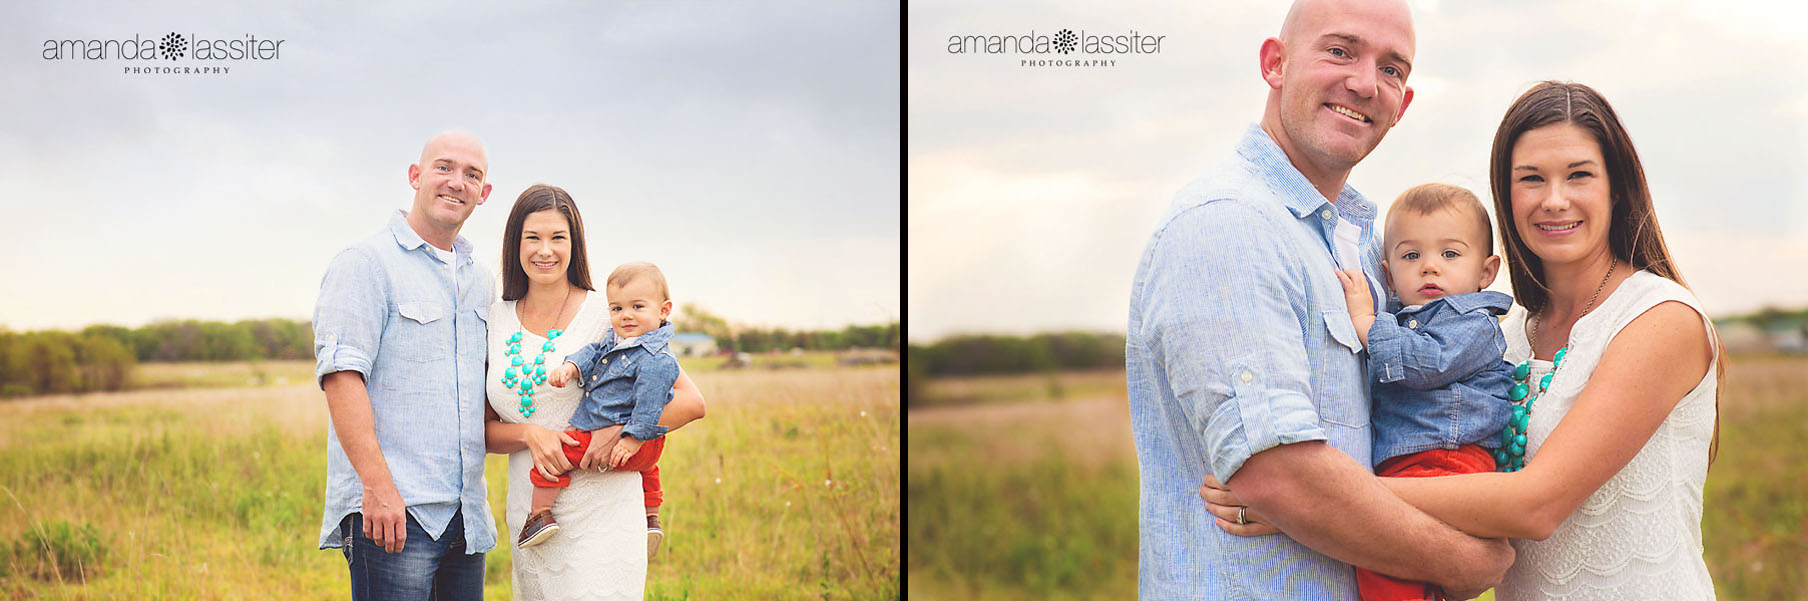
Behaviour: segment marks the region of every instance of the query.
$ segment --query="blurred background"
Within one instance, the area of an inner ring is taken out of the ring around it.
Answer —
[[[1228,0],[1103,5],[1073,0],[1017,0],[985,3],[911,1],[908,21],[907,312],[907,567],[913,599],[1119,599],[1135,595],[1138,477],[1124,391],[1123,347],[1131,278],[1149,233],[1177,190],[1228,155],[1246,127],[1260,118],[1266,90],[1256,67],[1259,44],[1277,32],[1289,2]],[[1721,599],[1796,599],[1808,585],[1808,454],[1808,315],[1808,281],[1791,266],[1808,263],[1808,173],[1797,165],[1808,152],[1808,40],[1797,31],[1808,10],[1795,3],[1586,0],[1513,2],[1413,2],[1418,47],[1410,84],[1417,92],[1403,119],[1353,173],[1349,183],[1384,208],[1403,189],[1429,180],[1464,186],[1487,200],[1487,150],[1510,101],[1541,79],[1571,80],[1591,85],[1613,103],[1640,153],[1666,239],[1682,273],[1716,322],[1729,353],[1719,456],[1707,479],[1703,528],[1707,560]],[[1093,35],[1163,36],[1158,53],[1024,56],[951,51],[951,37],[1054,35],[1062,28]],[[1114,60],[1109,66],[1049,66],[1024,60]],[[1492,289],[1511,292],[1504,277]]]
[[[313,376],[311,319],[321,277],[334,254],[379,230],[413,199],[406,172],[435,132],[465,128],[486,142],[493,193],[462,227],[483,270],[499,270],[503,225],[517,194],[538,181],[570,191],[585,219],[593,283],[628,260],[659,263],[677,303],[675,351],[708,400],[708,417],[675,433],[664,460],[668,540],[649,568],[647,598],[891,599],[900,596],[901,316],[901,6],[884,2],[539,2],[265,3],[84,2],[8,2],[0,27],[0,263],[0,596],[10,599],[344,599],[349,575],[340,552],[317,550],[325,474],[327,413]],[[511,598],[508,541],[487,557],[486,595]],[[203,41],[240,42],[250,37],[272,50],[260,59],[208,59]],[[506,457],[490,455],[487,476],[498,525],[504,505]],[[182,56],[162,56],[170,38],[181,40]],[[146,39],[146,55],[120,49]]]

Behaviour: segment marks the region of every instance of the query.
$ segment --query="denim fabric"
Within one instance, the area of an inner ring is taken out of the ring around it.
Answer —
[[[591,343],[568,356],[567,360],[579,368],[586,394],[569,422],[572,428],[590,431],[624,423],[622,434],[644,442],[664,435],[669,428],[657,424],[665,407],[673,397],[672,388],[679,374],[679,366],[668,346],[674,327],[668,321],[654,331],[619,344],[614,340],[613,331],[603,341]]]
[[[413,516],[408,516],[403,550],[391,554],[362,532],[361,513],[354,513],[343,518],[335,534],[340,538],[342,554],[347,562],[354,601],[415,601],[431,599],[437,601],[477,601],[483,599],[485,553],[467,553],[463,535],[462,512],[455,512],[447,524],[442,525],[447,536],[433,541]]]
[[[1385,290],[1379,280],[1379,246],[1374,229],[1375,205],[1347,186],[1331,204],[1294,167],[1266,133],[1252,125],[1230,159],[1180,191],[1148,242],[1133,282],[1126,351],[1129,402],[1141,474],[1139,596],[1145,599],[1357,599],[1353,569],[1283,536],[1237,537],[1217,529],[1197,492],[1208,471],[1227,483],[1251,455],[1279,445],[1322,440],[1369,467],[1371,438],[1364,361],[1335,270],[1334,231],[1339,218],[1359,228],[1359,263],[1377,295]]]
[[[487,308],[493,300],[494,284],[490,271],[471,260],[472,245],[462,236],[453,244],[458,277],[407,224],[399,211],[384,229],[335,256],[324,275],[313,320],[317,384],[329,373],[350,370],[363,374],[373,414],[375,435],[400,496],[408,504],[407,512],[422,523],[431,537],[439,538],[455,512],[466,517],[461,527],[467,552],[478,553],[494,549],[496,536],[484,478],[484,377]],[[334,534],[344,516],[362,509],[362,484],[329,422],[327,446],[328,460],[319,548],[337,547],[343,542]]]
[[[1492,290],[1444,297],[1423,305],[1401,309],[1398,314],[1379,312],[1369,331],[1369,372],[1375,383],[1373,394],[1374,464],[1394,457],[1431,449],[1453,449],[1473,442],[1490,449],[1499,447],[1498,434],[1510,418],[1511,365],[1504,361],[1505,343],[1497,317],[1509,311],[1513,298]]]

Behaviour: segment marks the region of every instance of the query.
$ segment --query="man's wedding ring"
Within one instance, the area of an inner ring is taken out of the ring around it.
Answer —
[[[1246,525],[1249,523],[1246,518],[1247,507],[1238,507],[1237,518],[1236,522],[1240,525]]]

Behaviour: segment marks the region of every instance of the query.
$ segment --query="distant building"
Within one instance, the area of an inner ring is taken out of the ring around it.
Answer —
[[[680,357],[694,357],[714,355],[718,350],[716,340],[711,335],[700,333],[678,333],[673,335],[669,343],[674,353]]]

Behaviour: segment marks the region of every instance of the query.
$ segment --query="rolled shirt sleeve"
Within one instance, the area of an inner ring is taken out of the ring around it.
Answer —
[[[663,410],[673,397],[673,388],[679,372],[676,359],[664,353],[654,353],[639,365],[633,389],[634,405],[627,424],[622,431],[624,435],[632,436],[637,440],[646,441],[666,434],[668,427],[657,425]]]
[[[383,288],[387,285],[375,261],[357,248],[344,250],[331,261],[323,277],[313,319],[317,385],[324,387],[324,376],[341,371],[355,371],[368,379],[389,311]]]
[[[1239,200],[1204,203],[1177,216],[1165,229],[1182,235],[1163,235],[1152,250],[1151,267],[1142,295],[1149,303],[1147,328],[1149,347],[1205,448],[1213,474],[1226,483],[1250,456],[1278,445],[1328,439],[1312,399],[1309,366],[1301,324],[1323,319],[1321,315],[1300,313],[1291,301],[1306,293],[1300,278],[1303,268],[1285,245],[1268,238],[1277,227]]]

